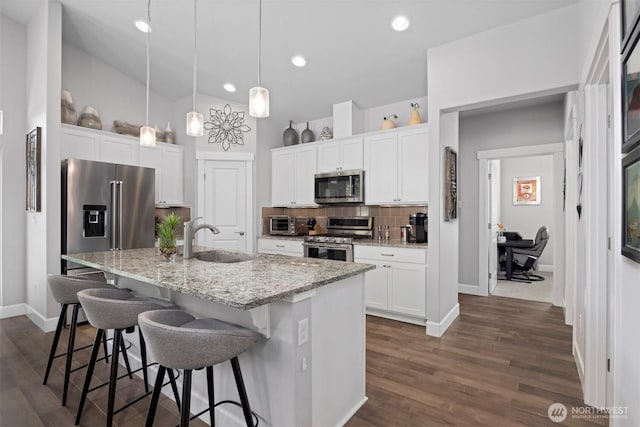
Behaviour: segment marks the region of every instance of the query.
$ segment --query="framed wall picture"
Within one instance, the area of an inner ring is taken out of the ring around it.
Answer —
[[[29,212],[41,212],[41,127],[37,127],[26,135],[26,210]]]
[[[622,239],[622,254],[640,264],[640,146],[633,151],[623,158],[622,163],[623,198]]]
[[[633,38],[622,56],[622,75],[623,139],[622,149],[623,153],[627,153],[640,144],[640,47],[638,43],[640,36],[640,28],[636,28],[633,33]]]
[[[622,5],[621,9],[622,15],[622,23],[621,27],[622,33],[622,42],[621,46],[623,49],[628,42],[633,31],[637,24],[639,16],[640,8],[640,0],[622,0]]]
[[[457,152],[448,146],[445,149],[445,165],[444,169],[445,177],[445,211],[444,220],[447,222],[457,218]]]
[[[531,177],[513,178],[513,205],[540,205],[540,175],[535,177]]]

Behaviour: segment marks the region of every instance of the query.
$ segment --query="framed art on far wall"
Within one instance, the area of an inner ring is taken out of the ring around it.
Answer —
[[[26,135],[26,210],[29,212],[41,212],[41,127],[37,127]]]
[[[540,176],[535,177],[531,177],[513,178],[513,205],[540,205]]]
[[[639,147],[622,159],[623,204],[622,231],[622,255],[640,263],[640,147]]]
[[[628,42],[631,34],[637,24],[638,19],[640,10],[640,0],[622,0],[622,5],[621,9],[622,15],[622,23],[621,27],[622,33],[622,42],[621,46],[623,49]]]

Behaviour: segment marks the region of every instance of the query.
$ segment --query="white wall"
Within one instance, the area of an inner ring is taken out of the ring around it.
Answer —
[[[450,140],[445,141],[441,127],[446,111],[459,110],[545,94],[566,92],[578,85],[577,22],[578,8],[574,5],[494,29],[428,50],[429,143],[430,147],[429,166],[429,229],[430,241],[441,242],[450,238],[452,228],[458,231],[459,221],[447,223],[443,221],[443,189],[442,170],[444,145],[452,145]],[[442,323],[457,303],[458,275],[452,276],[449,272],[458,268],[460,257],[457,243],[454,247],[443,247],[428,252],[428,264],[427,315],[429,322]],[[438,303],[430,303],[434,298]]]
[[[554,233],[554,215],[556,184],[553,169],[553,156],[549,155],[536,156],[502,159],[501,164],[501,217],[500,222],[506,226],[508,230],[520,232],[524,239],[534,239],[538,228],[543,225],[548,226],[550,238],[542,254],[538,260],[538,267],[542,265],[551,267],[553,263],[553,242],[556,237]],[[541,201],[540,205],[514,205],[512,196],[513,188],[513,178],[540,176]]]
[[[462,115],[460,122],[459,176],[459,199],[461,203],[458,222],[461,242],[460,249],[460,258],[465,262],[459,266],[460,283],[478,286],[478,219],[479,202],[478,197],[478,165],[477,152],[487,150],[511,147],[537,145],[548,143],[558,143],[564,141],[563,104],[559,102],[512,109],[469,116]],[[502,194],[503,203],[511,200],[511,191]]]
[[[112,131],[114,120],[123,120],[133,124],[143,124],[145,120],[146,100],[146,82],[137,81],[79,48],[65,41],[62,44],[62,89],[69,90],[73,98],[78,118],[87,105],[96,108],[100,114],[104,131]],[[169,99],[150,90],[149,111],[149,124],[164,130],[169,122],[173,121],[173,104]],[[179,123],[170,123],[174,131],[184,126],[184,120]],[[176,142],[180,142],[182,135],[176,132]],[[140,65],[144,67],[144,61],[140,60]],[[149,77],[153,80],[153,69]]]
[[[0,318],[2,308],[25,302],[25,237],[24,186],[19,184],[25,181],[24,142],[26,133],[25,118],[26,105],[25,101],[26,43],[26,27],[0,15],[0,109],[4,110],[4,133],[0,137],[0,189]]]

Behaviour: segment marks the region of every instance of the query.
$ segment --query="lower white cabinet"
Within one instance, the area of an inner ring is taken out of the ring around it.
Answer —
[[[426,317],[426,249],[419,249],[354,245],[354,261],[376,265],[376,269],[365,273],[365,301],[367,313],[423,325]]]
[[[258,253],[290,256],[299,257],[303,257],[304,253],[302,244],[302,240],[282,239],[258,238]]]

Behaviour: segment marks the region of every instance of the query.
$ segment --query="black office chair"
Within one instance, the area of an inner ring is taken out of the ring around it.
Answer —
[[[529,248],[509,248],[508,250],[512,251],[512,272],[512,280],[535,281],[543,281],[544,277],[530,272],[533,270],[537,270],[538,259],[541,255],[549,240],[549,234],[547,226],[542,226],[537,231],[533,247]]]

